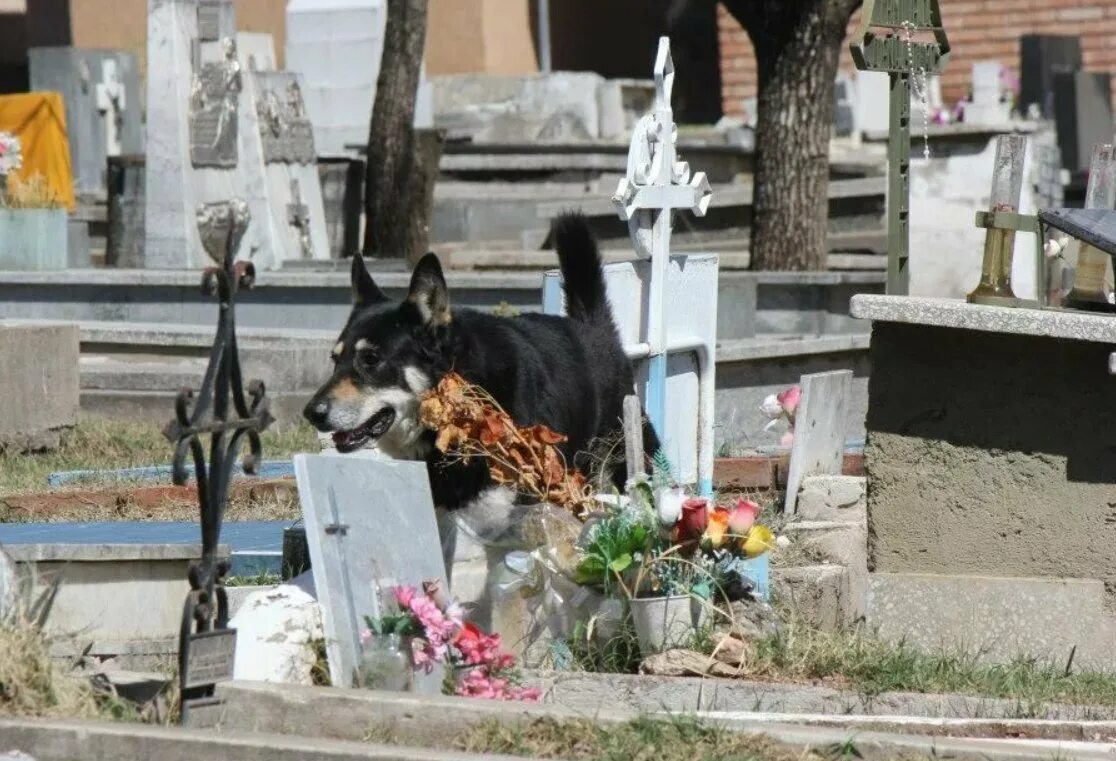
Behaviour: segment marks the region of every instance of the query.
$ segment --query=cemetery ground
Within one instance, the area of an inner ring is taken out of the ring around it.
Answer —
[[[771,550],[779,629],[746,639],[746,653],[728,659],[716,652],[723,633],[704,626],[687,647],[642,660],[634,632],[625,626],[613,639],[600,643],[579,630],[568,642],[555,643],[547,660],[525,676],[546,690],[541,707],[471,712],[475,699],[450,698],[438,732],[417,732],[407,724],[415,718],[414,706],[399,719],[383,706],[404,698],[368,691],[375,706],[350,705],[354,727],[339,736],[334,726],[264,729],[293,736],[259,741],[267,747],[297,748],[299,742],[340,743],[369,749],[398,748],[400,754],[367,757],[423,758],[422,752],[502,754],[534,758],[608,759],[656,757],[674,759],[930,758],[956,734],[992,738],[1106,739],[1116,732],[1116,677],[1063,664],[1022,658],[1001,665],[986,663],[977,651],[925,651],[879,640],[862,624],[819,627],[809,604],[793,598],[778,581],[781,570],[829,564],[825,550],[795,537]],[[76,725],[88,738],[122,726],[133,744],[145,737],[162,749],[189,742],[195,729],[178,729],[173,663],[162,664],[165,686],[133,702],[127,689],[114,692],[111,672],[50,654],[59,637],[23,617],[0,627],[0,722],[46,721],[55,733]],[[108,483],[95,479],[45,490],[49,473],[143,467],[165,463],[168,447],[156,425],[85,418],[50,453],[0,456],[0,521],[190,520],[196,507],[190,496],[161,493],[162,501],[135,501],[128,497],[153,488],[143,483]],[[266,499],[244,490],[230,501],[228,520],[293,519],[299,513],[297,493],[290,483],[268,490]],[[630,695],[665,687],[680,695],[692,684],[711,691],[738,691],[699,712],[665,708],[650,694],[641,702]],[[318,447],[317,434],[296,426],[265,435],[265,453],[276,458]],[[347,701],[352,691],[272,685],[262,703],[306,700],[298,691],[315,690],[320,699]],[[582,706],[561,687],[579,679],[585,695],[616,710]],[[789,518],[775,516],[766,522],[775,534],[794,537]],[[769,516],[781,494],[751,491]],[[230,579],[230,586],[276,583],[273,576]],[[811,730],[788,731],[793,715],[808,715]],[[234,722],[217,736],[242,737],[246,728]],[[88,498],[97,493],[114,494],[111,503]],[[328,683],[328,671],[322,664],[318,680]]]

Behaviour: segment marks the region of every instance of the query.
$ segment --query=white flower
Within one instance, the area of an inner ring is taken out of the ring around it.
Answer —
[[[784,413],[784,409],[782,405],[779,401],[776,394],[770,394],[764,398],[760,406],[761,411],[769,418],[774,421],[780,418]]]
[[[21,167],[22,163],[20,143],[19,139],[10,133],[0,131],[0,175],[5,175],[17,170]]]
[[[791,540],[787,536],[783,535],[776,536],[775,542],[776,546],[780,548],[786,548],[791,544]]]
[[[656,495],[656,510],[661,524],[667,526],[673,526],[681,516],[683,503],[686,499],[685,491],[681,487],[661,488]]]

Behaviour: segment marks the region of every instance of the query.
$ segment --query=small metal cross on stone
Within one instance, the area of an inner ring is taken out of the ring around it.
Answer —
[[[308,206],[301,201],[299,181],[296,177],[290,181],[291,203],[287,205],[288,223],[298,230],[301,250],[304,258],[313,258],[313,248],[310,233],[310,222]]]
[[[668,37],[661,37],[654,65],[654,75],[656,92],[654,110],[639,119],[635,127],[628,154],[626,176],[622,178],[612,199],[621,219],[627,221],[635,249],[642,258],[651,260],[647,338],[649,349],[649,377],[646,404],[650,421],[661,438],[664,434],[666,412],[665,391],[667,365],[665,288],[669,263],[672,212],[677,209],[688,209],[698,216],[705,216],[713,193],[704,172],[690,173],[688,162],[676,161],[676,130],[671,105],[674,71]]]
[[[102,79],[95,88],[96,107],[105,124],[106,156],[119,156],[122,152],[120,133],[123,122],[123,113],[127,106],[126,91],[118,75],[116,60],[108,59],[102,61]]]

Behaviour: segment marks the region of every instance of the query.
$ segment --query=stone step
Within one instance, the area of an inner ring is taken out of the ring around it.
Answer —
[[[193,726],[217,726],[216,736],[245,729],[356,739],[364,737],[371,722],[389,722],[401,742],[447,743],[468,727],[497,720],[501,725],[525,724],[546,716],[557,720],[589,717],[599,724],[613,724],[643,715],[671,720],[673,714],[721,706],[731,713],[709,719],[736,731],[763,734],[798,751],[808,748],[821,752],[851,744],[865,761],[947,756],[958,761],[986,761],[990,759],[1045,760],[1058,755],[1082,759],[1109,759],[1116,750],[1114,743],[1050,740],[944,737],[913,726],[910,733],[874,731],[862,721],[845,726],[838,714],[848,711],[821,711],[829,716],[799,717],[799,721],[742,710],[765,703],[781,693],[793,698],[804,692],[822,691],[864,704],[864,695],[768,682],[760,684],[734,679],[649,677],[632,675],[572,673],[552,674],[542,705],[381,692],[235,682],[218,685],[218,694],[227,701],[223,708],[197,717]],[[994,702],[1002,712],[1019,711],[1017,702],[955,696],[913,696],[890,693],[872,703],[885,704],[884,698],[898,697],[925,706],[957,701],[969,709],[969,715]],[[1091,738],[1087,728],[1068,726],[1064,730]],[[695,707],[676,707],[681,701]]]
[[[368,743],[358,739],[349,741],[249,732],[228,732],[216,734],[212,731],[119,722],[58,720],[0,719],[0,746],[6,751],[22,751],[35,761],[98,761],[103,758],[118,761],[195,761],[201,757],[234,761],[480,761],[484,759],[503,759],[514,761],[514,756],[479,755],[462,751],[446,751]]]
[[[976,656],[987,662],[1005,662],[1020,656],[1038,659],[1067,667],[1072,656],[1072,670],[1095,669],[1116,673],[1116,617],[1106,607],[1105,583],[1099,579],[1002,577],[891,572],[869,574],[867,601],[867,622],[882,638],[924,648],[953,648]]]
[[[198,388],[206,369],[206,360],[199,358],[165,357],[161,358],[149,355],[132,360],[106,355],[82,355],[79,361],[81,390],[175,391],[187,386]]]

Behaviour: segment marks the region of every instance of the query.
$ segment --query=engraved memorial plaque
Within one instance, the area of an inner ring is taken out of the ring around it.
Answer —
[[[263,154],[265,163],[287,163],[310,164],[316,161],[312,124],[306,112],[298,79],[291,72],[255,72],[261,90],[257,105]]]
[[[190,635],[186,643],[189,651],[189,656],[181,661],[188,666],[182,677],[182,688],[187,689],[209,686],[233,678],[236,637],[236,629],[222,629]]]
[[[224,39],[225,59],[219,62],[204,64],[200,71],[195,73],[190,108],[190,143],[191,161],[194,167],[212,167],[231,168],[236,166],[238,161],[237,136],[238,97],[241,90],[241,75],[240,66],[236,59],[235,41]]]

